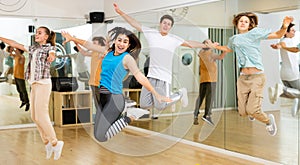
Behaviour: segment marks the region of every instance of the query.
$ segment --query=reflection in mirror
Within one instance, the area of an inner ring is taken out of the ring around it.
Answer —
[[[189,53],[187,53],[182,56],[182,61],[183,65],[190,65],[192,62],[193,58],[191,54]]]
[[[64,28],[72,28],[70,27],[86,24],[86,20],[82,19],[71,19],[49,18],[21,18],[5,17],[1,17],[0,21],[4,23],[0,28],[1,36],[9,38],[14,40],[25,45],[32,45],[34,38],[34,27],[42,26],[44,25],[50,28],[50,30],[57,31],[57,54],[60,55],[71,53],[70,47],[66,46],[62,46],[62,38],[60,34],[60,30]],[[0,105],[1,109],[0,120],[0,127],[4,129],[9,128],[32,126],[32,122],[30,114],[30,111],[25,111],[26,106],[21,106],[22,100],[20,100],[20,95],[16,87],[14,74],[5,74],[6,71],[8,71],[10,66],[5,62],[8,58],[4,57],[2,62],[2,54],[1,57],[1,63],[3,67],[3,71],[1,75],[0,90]],[[70,60],[68,61],[69,58],[63,58],[61,59],[56,59],[57,63],[53,63],[53,70],[56,74],[57,71],[65,66]],[[25,69],[27,66],[28,54],[24,52],[25,60]],[[26,81],[26,86],[27,92],[30,98],[30,87]],[[53,121],[53,113],[52,111],[53,107],[50,108],[50,116]],[[71,70],[72,72],[71,63],[68,70]],[[13,60],[13,65],[17,63]],[[54,100],[50,100],[50,106],[52,102]],[[2,50],[6,51],[6,47]]]
[[[290,110],[292,103],[288,100],[282,99],[274,105],[269,102],[267,89],[276,83],[280,83],[280,79],[274,79],[275,76],[279,78],[279,55],[277,51],[271,49],[270,44],[278,42],[277,40],[262,42],[261,46],[266,77],[266,83],[263,94],[263,106],[262,110],[269,114],[274,113],[278,128],[278,134],[275,136],[269,136],[265,129],[265,126],[257,121],[251,121],[247,118],[241,117],[237,110],[236,82],[239,75],[239,70],[236,62],[237,58],[232,53],[228,53],[223,61],[218,62],[218,79],[216,88],[217,92],[214,105],[212,121],[217,121],[214,126],[210,126],[204,120],[199,120],[199,125],[192,125],[194,105],[199,92],[199,63],[196,57],[192,55],[193,62],[188,65],[184,65],[181,57],[185,54],[186,50],[181,48],[177,50],[173,63],[173,79],[171,89],[176,90],[183,86],[188,88],[189,104],[187,108],[181,108],[179,103],[173,113],[171,108],[164,111],[158,111],[151,108],[151,113],[157,117],[157,119],[133,122],[133,125],[163,134],[196,142],[256,157],[258,161],[270,163],[295,164],[299,164],[299,116],[292,117]],[[189,22],[189,20],[183,19],[185,23],[177,22],[172,29],[172,33],[181,37],[187,40],[196,40],[200,42],[208,38],[223,45],[228,45],[228,39],[236,33],[232,26],[227,27],[218,25],[212,25],[210,21]],[[271,28],[273,31],[279,29],[282,23],[282,18],[286,15],[290,15],[295,16],[296,30],[299,31],[299,10],[294,11],[263,14],[257,13],[260,22],[259,27],[267,28]],[[152,14],[156,17],[152,19],[146,19],[149,13],[145,14],[144,20],[142,13],[134,17],[144,25],[154,28],[158,27],[157,20],[165,13],[171,12],[169,11],[162,11]],[[146,56],[140,59],[140,69],[143,70],[143,64],[148,54],[147,41],[141,32],[139,35],[143,44],[143,48],[141,57]],[[200,7],[197,11],[201,11],[201,4],[198,6],[190,6],[186,18],[192,11],[190,10]],[[214,16],[225,20],[225,5],[221,14]],[[200,109],[200,115],[204,114],[205,104],[204,102]],[[297,31],[295,41],[299,43],[299,33]],[[193,77],[188,77],[189,73],[192,73]],[[222,6],[218,3],[215,3],[216,6]],[[278,68],[273,66],[278,63]],[[123,24],[119,20],[118,25]],[[129,26],[126,23],[122,26]]]

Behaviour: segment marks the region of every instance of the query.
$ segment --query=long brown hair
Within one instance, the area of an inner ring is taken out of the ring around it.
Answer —
[[[42,26],[38,28],[43,28],[44,29],[46,34],[48,35],[48,39],[47,39],[46,43],[49,43],[53,46],[55,46],[56,40],[56,36],[55,32],[48,30],[50,29],[44,26]]]
[[[108,32],[112,42],[113,41],[118,37],[118,35],[122,34],[126,35],[129,39],[129,44],[131,45],[127,48],[126,52],[128,52],[136,61],[138,58],[139,54],[141,50],[141,44],[139,40],[135,34],[128,30],[122,27],[116,27],[112,29]],[[114,43],[111,47],[111,50],[114,51],[115,49],[115,45]]]
[[[249,12],[242,12],[244,13],[239,13],[239,14],[235,16],[232,22],[235,27],[237,27],[238,21],[239,21],[241,17],[245,16],[249,18],[250,22],[248,30],[250,30],[256,27],[257,27],[258,23],[258,19],[257,15],[253,14],[255,13]]]

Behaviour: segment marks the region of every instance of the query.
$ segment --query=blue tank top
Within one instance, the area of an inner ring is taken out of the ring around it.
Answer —
[[[103,86],[108,89],[111,93],[116,94],[122,94],[123,82],[124,77],[125,77],[128,72],[124,67],[123,64],[123,59],[128,53],[129,52],[125,52],[121,54],[116,56],[114,55],[114,51],[110,51],[105,57],[102,62],[102,70],[101,75],[100,86]]]

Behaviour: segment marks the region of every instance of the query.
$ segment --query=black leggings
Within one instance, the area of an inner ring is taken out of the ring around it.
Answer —
[[[99,108],[96,112],[94,131],[94,135],[97,140],[101,142],[107,141],[109,139],[118,133],[129,124],[131,120],[127,116],[121,117],[121,115],[124,109],[125,105],[125,100],[123,95],[121,94],[112,94],[110,93],[106,92],[104,93],[100,93],[100,103]]]
[[[213,103],[215,95],[216,89],[216,82],[202,82],[204,83],[200,83],[199,91],[199,95],[196,101],[196,103],[194,113],[194,117],[198,117],[200,107],[204,99],[205,98],[206,98],[205,103],[205,112],[203,116],[203,117],[210,116],[211,114],[211,107]]]

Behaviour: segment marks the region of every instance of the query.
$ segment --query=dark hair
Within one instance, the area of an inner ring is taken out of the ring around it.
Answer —
[[[209,42],[207,41],[210,40],[212,43],[213,41],[209,39],[206,39],[201,43],[205,44]],[[212,49],[210,48],[201,48],[206,51]]]
[[[296,25],[294,23],[290,23],[287,29],[287,32],[290,32],[291,28]]]
[[[100,36],[98,37],[94,37],[93,36],[92,41],[98,41],[98,42],[101,46],[105,46],[106,42],[106,39],[104,37]]]
[[[175,25],[174,24],[174,20],[172,16],[168,15],[164,15],[160,18],[160,22],[161,24],[163,20],[166,19],[170,20],[172,22],[171,26]]]
[[[37,29],[42,28],[43,28],[48,36],[48,38],[46,42],[47,43],[49,43],[53,46],[55,46],[56,38],[56,36],[55,32],[48,30],[50,29],[44,26],[42,26]]]
[[[124,28],[120,27],[115,27],[108,32],[109,36],[113,42],[120,34],[122,34],[126,35],[129,39],[129,44],[131,45],[127,48],[126,52],[128,52],[136,61],[138,58],[139,54],[141,50],[141,44],[139,40],[135,34],[128,30]],[[114,43],[111,47],[111,50],[114,51],[115,49],[115,45]]]
[[[77,47],[78,46],[74,46],[73,48],[77,53],[79,51]]]
[[[25,53],[24,52],[23,50],[16,48],[20,53],[21,54]]]
[[[233,21],[231,22],[233,23],[235,27],[237,27],[238,21],[239,21],[241,17],[245,16],[249,18],[250,22],[248,30],[252,30],[253,28],[257,27],[258,23],[258,19],[257,15],[253,14],[255,13],[249,12],[243,12],[245,13],[240,13],[234,17]]]
[[[5,46],[4,42],[2,42],[0,43],[0,47],[2,50],[6,47]]]

